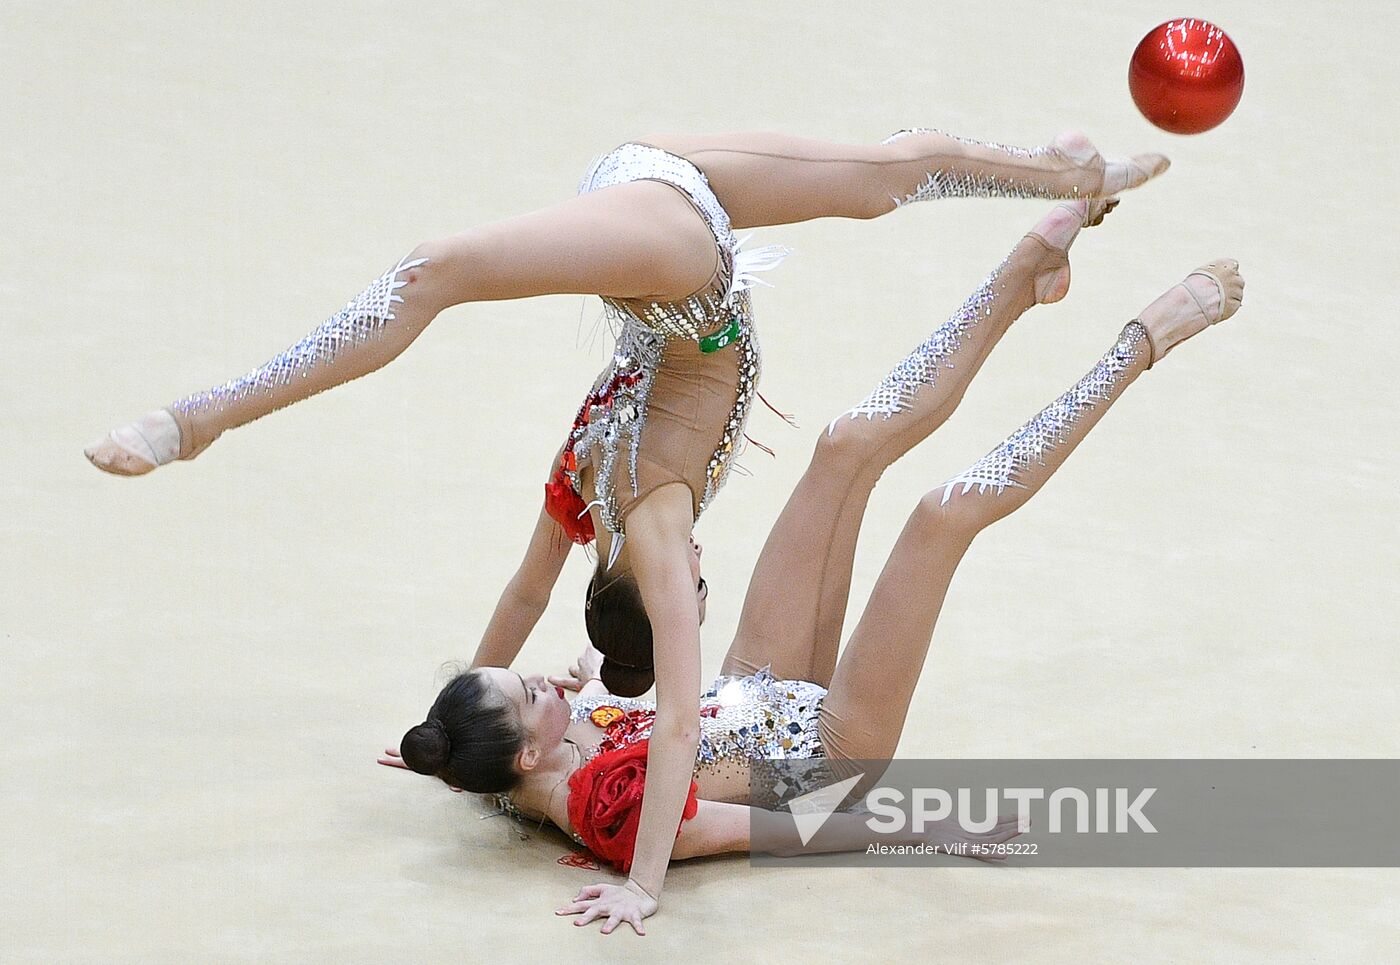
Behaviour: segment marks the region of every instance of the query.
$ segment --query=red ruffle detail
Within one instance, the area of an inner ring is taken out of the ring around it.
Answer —
[[[642,809],[649,739],[644,739],[630,745],[601,753],[569,777],[568,813],[571,826],[595,855],[627,874],[631,866]],[[698,810],[697,785],[692,779],[682,816],[682,822],[694,818]]]
[[[605,732],[598,745],[599,752],[608,752],[649,738],[655,719],[655,710],[634,710],[625,713],[609,722],[605,728]]]
[[[545,487],[545,507],[547,512],[563,529],[568,538],[575,543],[586,545],[595,539],[595,532],[591,516],[585,510],[585,503],[570,483],[561,465]]]

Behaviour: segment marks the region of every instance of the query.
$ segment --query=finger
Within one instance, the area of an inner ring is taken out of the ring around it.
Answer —
[[[400,758],[401,754],[400,749],[391,747],[384,750],[385,755],[396,758]]]
[[[642,923],[642,917],[640,912],[634,912],[627,920],[637,935],[641,936],[646,934],[645,929]]]
[[[586,925],[601,916],[602,912],[599,904],[595,902],[588,907],[583,913],[581,917],[575,919],[574,925],[579,926]]]
[[[620,913],[614,911],[606,920],[601,929],[601,934],[609,934],[615,929],[621,918]]]
[[[448,784],[450,790],[455,793],[463,793],[464,788],[456,787]]]
[[[582,888],[575,897],[574,901],[582,901],[588,899],[597,899],[601,894],[604,886],[601,884],[593,884]]]
[[[589,905],[584,902],[576,901],[555,910],[556,915],[565,915],[576,914],[586,909]]]
[[[408,769],[408,767],[401,759],[393,758],[379,757],[376,762],[382,765],[403,769]]]

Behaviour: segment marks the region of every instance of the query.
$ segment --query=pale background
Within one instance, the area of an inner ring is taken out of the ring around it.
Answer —
[[[945,3],[9,3],[0,11],[0,223],[5,227],[0,272],[0,563],[1,567],[0,958],[34,961],[600,961],[683,956],[703,960],[1376,960],[1393,954],[1400,877],[1393,870],[753,871],[739,857],[676,866],[647,938],[574,929],[551,910],[598,875],[556,866],[564,841],[547,833],[521,843],[475,799],[373,764],[375,753],[424,716],[443,660],[468,656],[535,520],[546,464],[607,347],[588,336],[599,306],[576,296],[455,308],[387,371],[226,437],[198,461],[132,481],[99,475],[80,447],[117,422],[256,365],[318,324],[417,242],[568,197],[595,155],[654,130],[769,129],[864,143],[911,125],[1028,145],[1081,126],[1108,152],[1165,150],[1176,166],[1075,247],[1075,286],[1065,303],[1027,316],[995,352],[950,424],[888,475],[873,500],[856,569],[854,617],[906,514],[922,493],[970,463],[1079,377],[1147,300],[1203,260],[1237,256],[1249,283],[1245,309],[1140,379],[1034,503],[978,541],[954,582],[900,751],[904,756],[1398,756],[1395,254],[1395,4],[1081,2]],[[758,295],[768,398],[802,420],[798,432],[759,409],[750,432],[779,451],[775,461],[755,450],[700,527],[711,588],[705,670],[718,670],[759,545],[826,419],[854,402],[953,307],[1038,216],[1039,202],[923,204],[873,223],[830,221],[758,233],[799,249]],[[1179,14],[1215,19],[1244,50],[1248,80],[1242,107],[1221,129],[1193,139],[1162,134],[1138,116],[1126,92],[1126,60],[1143,32]],[[579,649],[585,562],[574,559],[520,666],[554,672]]]

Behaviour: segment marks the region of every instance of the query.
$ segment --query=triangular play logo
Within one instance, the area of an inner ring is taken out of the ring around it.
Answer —
[[[801,842],[805,846],[820,829],[853,788],[865,775],[861,773],[849,778],[794,798],[788,802]]]

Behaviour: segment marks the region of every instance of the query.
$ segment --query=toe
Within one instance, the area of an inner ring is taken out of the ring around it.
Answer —
[[[1157,154],[1142,154],[1133,156],[1125,161],[1121,160],[1109,162],[1110,177],[1106,179],[1107,183],[1117,185],[1118,189],[1129,189],[1139,187],[1166,171],[1171,164],[1165,156]]]
[[[118,473],[119,471],[114,464],[114,456],[118,451],[108,443],[101,443],[84,449],[84,454],[95,467],[108,473]]]
[[[111,439],[107,438],[84,450],[84,454],[95,467],[114,475],[129,476],[143,475],[155,468],[150,462],[131,453]]]
[[[83,450],[84,454],[93,465],[105,470],[111,463],[113,453],[120,450],[115,446],[110,438],[104,437],[90,445]]]
[[[1132,159],[1133,163],[1143,171],[1149,179],[1159,176],[1167,171],[1171,164],[1170,159],[1163,155],[1155,153],[1135,155]]]

